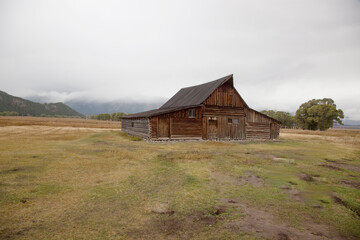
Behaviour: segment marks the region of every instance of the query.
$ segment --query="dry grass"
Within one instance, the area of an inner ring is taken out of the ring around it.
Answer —
[[[336,138],[354,138],[354,144],[346,144],[344,140],[328,140],[335,137],[333,131],[323,132],[284,131],[279,142],[261,142],[241,144],[233,142],[168,142],[158,143],[135,141],[115,130],[88,127],[87,122],[80,128],[64,126],[65,122],[57,123],[30,124],[30,119],[26,126],[10,126],[0,127],[0,239],[288,239],[354,239],[360,237],[360,219],[356,212],[360,209],[360,191],[355,184],[360,178],[360,156],[357,133],[341,132]]]
[[[331,142],[342,143],[346,145],[351,145],[360,146],[360,129],[330,129],[326,131],[312,131],[308,130],[288,129],[281,129],[281,137],[288,139],[303,139],[329,141]]]
[[[22,116],[18,117],[4,116],[0,116],[0,127],[7,126],[27,126],[31,125],[50,126],[62,126],[71,127],[94,128],[104,128],[121,129],[121,123],[117,121],[104,121],[88,119],[66,118],[55,118],[33,117],[24,117]]]

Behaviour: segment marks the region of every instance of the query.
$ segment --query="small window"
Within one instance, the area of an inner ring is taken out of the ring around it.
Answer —
[[[134,127],[134,122],[131,122],[131,127]]]
[[[196,116],[196,110],[194,109],[190,109],[189,112],[189,118],[195,118]]]
[[[236,124],[238,124],[239,120],[238,122],[238,119],[233,119],[233,123]]]
[[[228,118],[228,123],[232,123],[232,119],[230,118]]]

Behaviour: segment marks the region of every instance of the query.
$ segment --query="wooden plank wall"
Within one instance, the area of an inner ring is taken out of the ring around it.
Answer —
[[[246,125],[246,138],[249,139],[270,139],[270,124],[268,123],[249,122],[248,122]]]
[[[246,121],[247,119],[246,128],[246,135],[247,139],[278,139],[280,126],[279,124],[270,118],[251,109],[247,109],[247,114]]]
[[[195,138],[201,138],[202,136],[202,123],[201,119],[191,118],[185,119],[173,118],[171,122],[171,138],[182,138],[186,137]]]
[[[229,107],[211,106],[205,105],[204,108],[204,116],[228,116],[239,117],[243,117],[245,116],[245,112],[243,107]]]
[[[233,87],[228,82],[219,87],[205,100],[204,104],[207,105],[220,106],[239,107],[243,107],[246,105],[243,101],[240,96]]]
[[[121,131],[129,135],[142,137],[147,139],[150,138],[150,128],[149,119],[147,118],[141,118],[139,119],[122,119],[121,122]],[[132,125],[133,122],[133,127]]]
[[[262,115],[264,114],[259,114],[259,113],[251,109],[247,109],[247,114],[246,112],[247,118],[247,122],[252,122],[263,123],[267,123],[269,124],[273,122],[269,117]]]
[[[202,138],[202,111],[201,107],[197,107],[196,110],[195,118],[189,118],[189,109],[181,110],[153,117],[151,117],[150,122],[151,123],[150,130],[152,139],[197,139]],[[169,134],[164,134],[167,132]]]
[[[270,138],[273,139],[278,139],[279,137],[280,128],[280,124],[274,123],[272,123],[270,129]]]

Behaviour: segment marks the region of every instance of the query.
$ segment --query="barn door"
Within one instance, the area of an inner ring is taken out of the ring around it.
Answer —
[[[169,138],[170,136],[170,119],[168,118],[159,118],[158,129],[158,138]]]
[[[209,119],[208,132],[208,139],[210,140],[214,139],[217,139],[218,131],[218,124],[217,120]]]

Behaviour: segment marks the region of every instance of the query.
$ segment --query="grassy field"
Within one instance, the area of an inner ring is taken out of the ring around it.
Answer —
[[[88,119],[76,118],[59,118],[37,117],[24,117],[0,116],[0,127],[9,126],[29,126],[33,125],[44,126],[53,126],[60,127],[58,126],[70,127],[93,128],[108,128],[117,129],[115,128],[121,129],[121,123],[117,121],[104,121]]]
[[[295,130],[282,130],[280,140],[276,142],[250,142],[246,143],[224,142],[148,142],[123,135],[117,129],[92,128],[88,125],[72,127],[63,122],[37,125],[10,120],[0,120],[0,223],[0,239],[360,239],[360,131],[334,130],[319,132]]]

